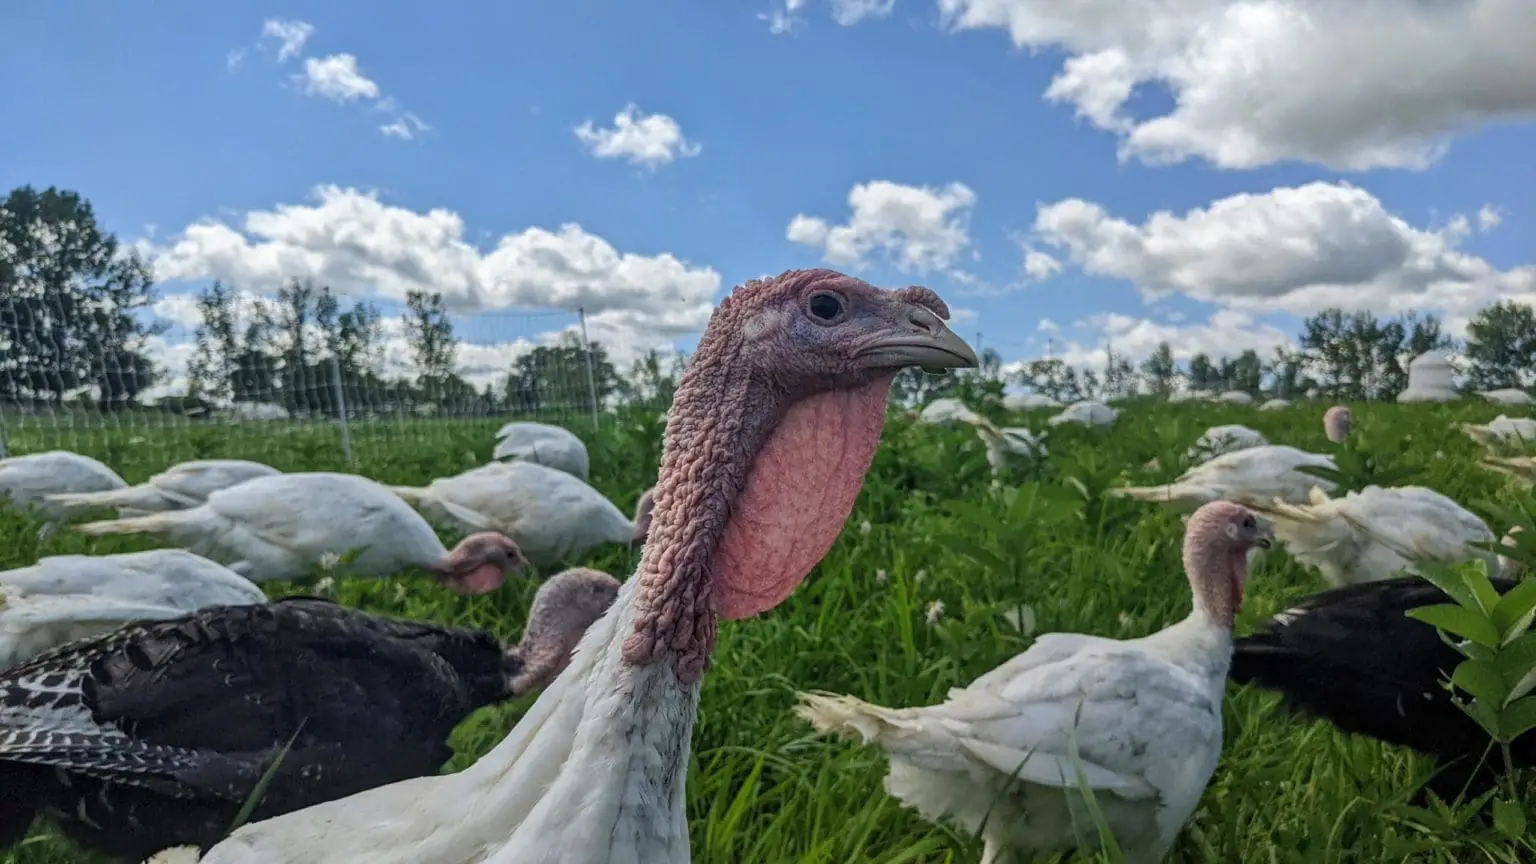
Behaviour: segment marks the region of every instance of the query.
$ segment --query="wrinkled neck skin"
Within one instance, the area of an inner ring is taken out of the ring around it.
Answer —
[[[1238,575],[1247,576],[1246,555],[1218,547],[1184,551],[1183,561],[1193,594],[1193,609],[1186,619],[1148,638],[1150,643],[1182,646],[1172,654],[1192,671],[1213,680],[1218,687],[1225,679],[1230,665],[1233,640],[1232,626],[1240,601],[1234,590]],[[1208,573],[1215,578],[1200,578]]]

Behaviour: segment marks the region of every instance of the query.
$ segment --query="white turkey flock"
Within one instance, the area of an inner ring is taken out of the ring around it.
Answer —
[[[120,516],[129,517],[171,510],[188,509],[202,504],[214,492],[254,478],[279,474],[278,470],[262,463],[237,459],[215,459],[180,463],[150,477],[145,483],[101,492],[84,492],[48,495],[45,502],[59,512],[71,514],[97,508],[116,508]]]

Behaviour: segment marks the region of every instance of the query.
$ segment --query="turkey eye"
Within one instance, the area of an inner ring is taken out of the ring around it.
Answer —
[[[812,316],[824,321],[831,321],[837,318],[843,311],[843,304],[841,299],[835,295],[828,293],[819,293],[811,297],[808,304],[808,310]]]
[[[1252,529],[1256,527],[1255,521],[1252,516],[1245,518],[1243,523],[1243,527],[1248,529]]]

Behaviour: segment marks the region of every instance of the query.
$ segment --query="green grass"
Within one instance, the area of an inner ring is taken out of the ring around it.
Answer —
[[[975,862],[980,844],[946,828],[927,825],[883,794],[884,760],[877,752],[814,737],[790,712],[796,689],[827,689],[895,706],[930,704],[1031,644],[1004,620],[1003,610],[1028,603],[1041,631],[1083,631],[1119,638],[1146,634],[1186,615],[1191,600],[1179,562],[1180,521],[1152,507],[1097,495],[1106,484],[1163,482],[1180,472],[1183,451],[1209,424],[1246,422],[1276,442],[1325,452],[1320,403],[1263,413],[1239,406],[1147,404],[1128,407],[1112,430],[1053,429],[1048,461],[1023,466],[1000,488],[992,489],[981,446],[970,430],[937,430],[892,420],[861,497],[839,541],[801,589],[776,611],[758,620],[725,624],[704,691],[688,786],[694,861],[733,864],[865,862]],[[1222,763],[1170,860],[1178,862],[1510,862],[1534,860],[1528,837],[1518,845],[1476,822],[1437,820],[1402,806],[1432,766],[1419,756],[1280,713],[1271,695],[1233,688],[1225,705],[1226,743]],[[108,461],[134,483],[175,461],[200,456],[246,456],[289,470],[346,469],[332,428],[320,425],[284,432],[190,426],[149,432],[121,430],[47,439],[48,429],[12,429],[13,452],[67,445]],[[1356,431],[1367,436],[1409,436],[1427,472],[1418,480],[1466,504],[1509,497],[1504,479],[1474,467],[1478,450],[1453,424],[1492,419],[1498,407],[1471,401],[1457,406],[1355,405]],[[353,426],[359,472],[390,483],[417,483],[479,464],[489,457],[496,420]],[[386,582],[342,584],[340,599],[368,610],[485,627],[507,638],[518,634],[533,589],[520,583],[490,597],[458,597],[417,575]],[[654,478],[660,428],[649,410],[588,431],[595,485],[626,508]],[[1253,573],[1239,633],[1322,584],[1277,551]],[[529,705],[526,700],[476,714],[455,733],[457,769],[491,748]],[[34,520],[0,513],[0,568],[29,564],[38,556]],[[0,864],[58,864],[84,858],[41,830]],[[151,546],[134,537],[91,541],[62,531],[49,552],[116,552]],[[627,549],[595,554],[587,563],[625,577],[636,562]],[[935,599],[943,602],[943,617],[931,627],[924,612]],[[1016,422],[1042,429],[1045,416],[1036,412]],[[1155,456],[1163,466],[1155,473],[1140,468]]]

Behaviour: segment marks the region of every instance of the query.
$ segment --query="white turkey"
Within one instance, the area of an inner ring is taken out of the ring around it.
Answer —
[[[39,453],[0,458],[0,496],[9,500],[12,505],[19,507],[36,506],[48,517],[40,532],[40,539],[48,540],[67,515],[66,509],[47,501],[48,496],[66,493],[98,492],[125,488],[128,484],[112,469],[93,458],[68,451],[50,451]]]
[[[1259,406],[1259,410],[1264,411],[1270,411],[1282,409],[1290,406],[1291,403],[1287,400],[1282,398],[1273,398],[1263,403]]]
[[[1191,464],[1198,464],[1220,455],[1254,447],[1265,446],[1268,442],[1261,433],[1242,425],[1222,425],[1208,428],[1197,440],[1188,452],[1187,457]]]
[[[1196,401],[1213,401],[1216,394],[1210,391],[1200,390],[1196,389],[1194,390],[1176,390],[1168,394],[1168,401],[1171,403],[1178,403]]]
[[[1004,470],[1011,456],[1042,457],[1047,455],[1045,435],[1036,433],[1026,427],[997,427],[983,419],[976,427],[978,435],[985,445],[987,462],[995,475]]]
[[[101,556],[65,555],[44,557],[32,565],[0,572],[0,669],[6,668],[65,642],[105,632],[131,621],[174,618],[207,606],[264,603],[267,598],[260,588],[247,579],[217,563],[180,549],[164,549]]]
[[[471,530],[482,524],[511,536],[529,561],[542,568],[573,561],[603,543],[639,544],[644,541],[652,505],[651,492],[642,493],[634,517],[626,516],[600,492],[568,472],[531,462],[494,462],[450,477],[436,479],[424,487],[392,487],[393,491],[430,518]],[[467,523],[455,514],[466,510],[476,518]]]
[[[263,463],[237,459],[193,460],[177,464],[163,472],[154,475],[145,483],[109,491],[60,494],[48,496],[47,503],[71,514],[95,508],[117,508],[120,516],[133,516],[170,510],[186,509],[200,505],[214,492],[257,477],[277,475],[282,472]]]
[[[489,530],[467,536],[451,551],[446,549],[430,525],[389,489],[363,476],[315,471],[260,477],[214,492],[205,503],[194,508],[83,524],[75,529],[89,535],[161,534],[182,547],[219,562],[254,582],[302,578],[328,558],[361,549],[347,570],[360,576],[387,577],[414,566],[430,570],[439,581],[463,593],[487,593],[501,587],[507,571],[519,569],[526,561],[509,538]],[[475,514],[459,514],[470,520]]]
[[[958,423],[978,424],[987,422],[984,418],[958,400],[951,398],[940,398],[924,406],[919,415],[919,422],[926,424],[943,425]]]
[[[290,597],[262,606],[216,607],[169,621],[145,622],[52,651],[0,676],[0,782],[8,801],[0,820],[0,849],[16,841],[39,811],[80,845],[133,863],[161,848],[188,843],[209,846],[225,836],[266,771],[273,772],[253,815],[263,819],[396,781],[435,774],[452,755],[448,734],[476,709],[540,689],[559,673],[584,632],[613,602],[620,585],[613,577],[591,570],[560,574],[539,587],[520,644],[507,648],[491,633],[378,616],[316,598]]]
[[[585,444],[573,433],[562,427],[531,421],[515,421],[503,425],[496,433],[497,443],[493,452],[493,459],[527,461],[563,471],[584,481],[589,478],[589,456]]]
[[[1504,445],[1523,445],[1536,443],[1536,419],[1523,417],[1512,418],[1502,414],[1486,424],[1461,423],[1462,430],[1471,438],[1486,447],[1492,448]]]
[[[1041,635],[1030,648],[933,706],[891,709],[839,694],[802,694],[798,714],[821,732],[836,732],[881,746],[891,761],[884,789],[931,821],[950,820],[984,839],[983,864],[995,864],[1012,855],[1098,847],[1095,824],[1080,790],[1080,771],[1128,864],[1155,864],[1163,859],[1197,805],[1218,762],[1222,745],[1222,705],[1232,647],[1232,626],[1244,594],[1248,551],[1271,544],[1270,528],[1243,507],[1219,501],[1197,510],[1187,524],[1182,557],[1195,602],[1187,618],[1153,635],[1124,641],[1077,632]]]
[[[1478,391],[1478,395],[1498,404],[1517,406],[1529,406],[1533,404],[1533,398],[1524,390],[1513,388],[1504,388],[1486,391]]]
[[[1393,578],[1423,559],[1447,564],[1473,559],[1484,560],[1492,574],[1498,574],[1497,553],[1468,544],[1494,542],[1495,536],[1482,520],[1436,490],[1416,486],[1388,487],[1369,486],[1340,498],[1330,498],[1321,489],[1313,490],[1308,503],[1298,504],[1255,498],[1238,500],[1274,521],[1276,536],[1294,559],[1318,570],[1334,586]]]
[[[1105,426],[1112,425],[1118,416],[1118,410],[1096,400],[1083,400],[1071,404],[1058,414],[1048,419],[1048,423],[1053,426],[1068,423],[1075,423],[1087,426]]]
[[[1015,412],[1048,408],[1060,408],[1060,402],[1045,395],[1033,393],[1029,394],[1009,393],[1003,397],[1003,406],[1006,410]]]
[[[1244,391],[1238,390],[1228,390],[1215,397],[1215,401],[1229,404],[1250,405],[1253,401],[1252,395]]]
[[[1264,445],[1224,454],[1187,470],[1173,483],[1147,487],[1123,487],[1109,490],[1114,494],[1166,505],[1178,511],[1191,512],[1203,504],[1217,500],[1233,500],[1239,497],[1269,501],[1277,498],[1291,503],[1304,503],[1310,500],[1311,489],[1318,486],[1330,492],[1335,486],[1334,482],[1297,470],[1305,467],[1337,469],[1332,456],[1311,453],[1286,445]]]
[[[585,636],[564,673],[549,686],[502,743],[472,767],[457,774],[407,781],[243,827],[208,852],[204,864],[691,864],[685,786],[701,681],[713,649],[719,619],[742,619],[769,611],[793,592],[833,543],[848,517],[879,442],[891,382],[900,368],[975,368],[976,354],[943,323],[949,308],[927,287],[882,291],[834,271],[810,269],[747,283],[720,302],[676,391],[656,489],[654,523],[637,574],[625,584],[614,607]]]

